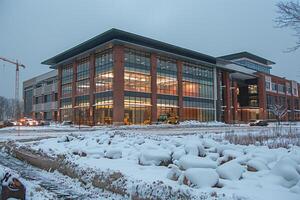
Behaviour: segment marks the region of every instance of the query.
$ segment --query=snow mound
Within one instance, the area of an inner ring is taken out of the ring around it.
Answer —
[[[220,164],[225,163],[231,160],[235,159],[244,155],[242,152],[230,149],[228,149],[224,150],[221,154],[224,156],[220,158],[219,157],[218,161]]]
[[[294,186],[299,182],[300,178],[299,171],[299,167],[296,162],[289,158],[281,158],[283,159],[279,160],[271,171],[274,175],[280,176],[286,180],[287,181],[281,184],[286,187],[290,187]]]
[[[179,167],[182,169],[186,170],[190,168],[213,168],[213,169],[217,168],[217,163],[208,158],[201,158],[196,156],[190,155],[184,155],[186,156],[182,156],[178,162]]]
[[[72,141],[74,138],[70,136],[64,135],[66,136],[63,136],[59,138],[58,138],[57,142],[59,143],[68,142]]]
[[[186,126],[188,125],[197,126],[210,127],[214,126],[212,127],[217,126],[228,126],[224,123],[215,121],[206,122],[202,122],[194,120],[189,120],[181,122],[180,121],[180,125]]]
[[[180,169],[178,168],[179,167],[173,164],[171,164],[167,167],[171,169],[170,170],[167,175],[167,178],[171,180],[177,181],[179,177],[180,177],[182,173]]]
[[[179,181],[180,184],[184,184],[197,188],[212,187],[216,186],[219,180],[219,176],[218,175],[214,169],[206,169],[192,168],[185,171],[180,178]]]
[[[139,164],[144,165],[157,165],[155,166],[162,165],[168,165],[171,161],[171,157],[170,152],[167,151],[163,149],[150,149],[142,151],[139,157]]]
[[[186,155],[186,151],[182,148],[176,148],[175,150],[174,148],[172,155],[172,159],[173,161],[178,160],[183,156]]]
[[[120,149],[116,148],[110,148],[112,149],[108,149],[105,153],[105,157],[111,159],[117,159],[122,158],[122,151]]]
[[[190,141],[188,142],[184,145],[184,148],[186,152],[186,154],[190,154],[191,155],[204,157],[206,154],[206,152],[201,142]]]
[[[300,194],[300,181],[298,181],[298,183],[289,190],[294,193]]]
[[[231,161],[230,161],[218,167],[216,170],[220,177],[220,178],[232,180],[236,180],[240,179],[244,171],[244,168],[239,164],[235,162]]]
[[[262,160],[258,158],[256,158],[249,160],[247,163],[248,171],[254,171],[269,170],[269,169],[265,162]]]

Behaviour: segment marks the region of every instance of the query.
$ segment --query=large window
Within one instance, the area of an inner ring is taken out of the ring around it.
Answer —
[[[73,80],[73,66],[71,65],[69,65],[62,68],[62,85],[67,83],[71,83]]]
[[[89,66],[89,61],[88,59],[84,59],[82,60],[78,63],[77,70],[77,80],[81,80],[89,78],[89,71],[90,73]]]
[[[172,60],[168,60],[163,58],[159,58],[157,61],[157,92],[158,94],[177,95],[178,80],[177,75],[177,67],[176,62]]]
[[[97,125],[110,124],[112,124],[113,110],[112,111],[113,105],[113,103],[112,92],[106,92],[104,93],[99,93],[95,95],[94,115],[94,120]]]
[[[90,84],[89,79],[84,79],[86,80],[77,81],[76,84],[76,94],[78,95],[82,95],[89,94]]]
[[[73,73],[73,66],[71,65],[69,65],[62,68],[62,75],[61,80],[62,78],[61,82],[62,84],[61,88],[62,86],[62,95],[63,99],[65,97],[70,97],[72,94],[72,89]]]
[[[71,121],[72,119],[73,114],[72,103],[72,99],[70,98],[65,98],[67,99],[62,99],[61,102],[61,120],[64,121]]]
[[[137,92],[150,93],[151,91],[151,80],[150,71],[151,67],[150,62],[150,54],[134,50],[129,49],[125,49],[125,54],[124,58],[125,62],[125,71],[124,75],[125,83],[125,90],[128,91],[133,91]]]
[[[68,97],[72,95],[72,84],[70,83],[68,84],[62,85],[62,97]]]
[[[196,97],[206,98],[209,99],[213,99],[213,70],[208,68],[203,67],[196,65],[186,64],[184,65],[183,66],[183,96]]]
[[[76,97],[75,102],[75,111],[74,109],[75,117],[75,123],[78,124],[88,124],[89,120],[89,97],[88,95],[86,96],[80,96]]]
[[[112,90],[113,78],[113,61],[112,50],[110,49],[95,55],[97,56],[96,57],[95,68],[95,83],[96,93],[108,91]]]
[[[124,123],[128,125],[131,124],[149,124],[151,119],[151,99],[149,94],[142,94],[130,92],[125,92],[124,103],[125,108]]]
[[[178,117],[178,97],[172,96],[162,95],[158,95],[157,102],[157,118],[158,118],[163,115],[171,116],[175,116]]]
[[[82,59],[82,60],[78,62],[77,71],[76,91],[76,95],[84,95],[89,93],[90,85],[89,76],[90,72],[89,65],[89,60],[87,59]]]
[[[196,98],[185,97],[183,103],[184,108],[183,109],[183,116],[184,120],[189,120],[208,121],[213,121],[214,119],[214,104],[213,100],[202,99]]]
[[[183,94],[184,98],[183,107],[183,119],[188,120],[209,121],[214,120],[214,113],[213,88],[213,70],[209,68],[197,65],[191,64],[183,64]]]

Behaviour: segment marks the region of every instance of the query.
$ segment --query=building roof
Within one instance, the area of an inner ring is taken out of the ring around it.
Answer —
[[[167,52],[194,59],[203,61],[214,64],[216,63],[216,58],[211,56],[187,49],[173,45],[156,40],[131,33],[117,29],[113,28],[76,46],[61,53],[57,55],[42,62],[42,64],[49,65],[55,65],[65,60],[73,57],[96,47],[107,42],[114,40],[120,40],[131,43]]]
[[[247,58],[266,65],[272,65],[276,63],[272,61],[261,57],[250,53],[245,51],[246,52],[241,52],[227,55],[219,57],[220,58],[227,60],[233,60],[243,58]]]

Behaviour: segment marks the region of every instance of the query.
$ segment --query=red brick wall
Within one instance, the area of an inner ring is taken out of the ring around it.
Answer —
[[[178,84],[178,103],[179,109],[178,113],[179,117],[179,121],[183,121],[183,88],[182,71],[182,61],[177,61],[177,68]]]
[[[61,122],[61,114],[60,110],[61,104],[61,100],[60,102],[62,95],[62,86],[61,82],[62,72],[62,66],[58,66],[58,82],[57,80],[58,88],[58,101],[57,106],[58,104],[58,112],[57,116],[58,114],[57,118],[58,116],[58,121]]]
[[[94,105],[93,107],[94,101],[95,84],[95,55],[93,52],[90,56],[90,88],[89,92],[90,98],[89,104],[90,102],[89,111],[89,118],[90,125],[94,125]]]
[[[113,82],[113,123],[117,125],[125,124],[124,123],[124,48],[125,47],[117,45],[113,47],[113,54],[114,64],[113,71],[114,75]]]
[[[157,58],[156,54],[151,54],[151,103],[152,107],[151,108],[151,122],[156,122],[157,120]]]

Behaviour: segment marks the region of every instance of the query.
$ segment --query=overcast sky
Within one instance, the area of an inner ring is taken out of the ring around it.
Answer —
[[[135,0],[21,0],[0,0],[0,56],[12,59],[17,59],[28,67],[20,71],[20,88],[23,81],[50,70],[47,66],[39,64],[44,60],[55,55],[111,28],[117,28],[194,50],[214,56],[218,56],[243,51],[248,51],[276,62],[271,73],[295,80],[300,81],[300,50],[290,53],[283,53],[286,49],[293,46],[296,40],[293,36],[293,32],[287,29],[276,29],[273,21],[277,15],[275,6],[278,0],[200,0],[153,0],[149,1]],[[0,96],[13,97],[15,75],[14,66],[0,61]]]

